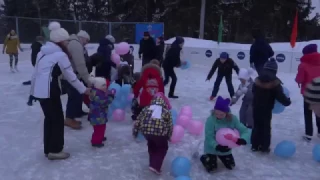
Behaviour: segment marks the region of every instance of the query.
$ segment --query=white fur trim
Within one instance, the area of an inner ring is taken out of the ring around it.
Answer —
[[[161,119],[162,113],[162,106],[158,105],[151,105],[149,108],[149,110],[152,110],[152,113],[151,118]]]
[[[106,79],[101,77],[90,77],[89,80],[93,85],[95,88],[99,89],[104,88],[104,87],[106,83]]]

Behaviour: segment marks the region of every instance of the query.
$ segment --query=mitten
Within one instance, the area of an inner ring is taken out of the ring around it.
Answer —
[[[225,146],[217,145],[215,149],[218,151],[223,152],[227,152],[231,150],[229,147]]]
[[[241,145],[246,145],[247,144],[246,140],[245,140],[241,138],[239,138],[236,143],[236,144]]]

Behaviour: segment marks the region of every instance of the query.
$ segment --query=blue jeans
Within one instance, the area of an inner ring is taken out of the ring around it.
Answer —
[[[68,97],[68,99],[66,107],[66,118],[73,119],[78,118],[82,116],[82,111],[83,95],[78,92],[69,82],[65,82],[66,89]]]

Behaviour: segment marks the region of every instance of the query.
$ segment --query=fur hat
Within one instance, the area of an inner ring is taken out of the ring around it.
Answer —
[[[115,43],[115,39],[112,35],[108,35],[104,38],[107,39],[111,42],[114,43]]]
[[[247,69],[243,68],[241,68],[239,72],[238,77],[240,79],[249,80],[254,73],[254,70],[251,68]]]
[[[229,109],[230,103],[231,102],[229,98],[224,99],[220,96],[219,95],[216,101],[216,105],[215,103],[214,109],[217,110],[227,113],[231,112],[230,111],[230,107]]]
[[[95,88],[100,89],[101,89],[107,86],[107,82],[105,78],[99,77],[90,77],[89,81],[90,81]]]
[[[317,52],[317,44],[308,44],[310,45],[307,45],[303,48],[302,53],[303,51],[303,55],[309,54]]]
[[[56,43],[68,40],[69,38],[70,37],[68,32],[63,28],[62,29],[60,23],[56,22],[51,22],[48,27],[48,28],[50,31],[50,40]]]
[[[77,35],[77,36],[90,40],[90,36],[86,31],[82,30],[80,30]]]

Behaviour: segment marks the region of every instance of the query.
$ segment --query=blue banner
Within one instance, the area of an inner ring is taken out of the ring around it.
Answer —
[[[155,39],[161,36],[163,36],[164,32],[164,25],[162,24],[136,24],[136,36],[135,40],[138,45],[143,37],[143,35],[146,31],[150,33],[151,37],[153,37]]]

